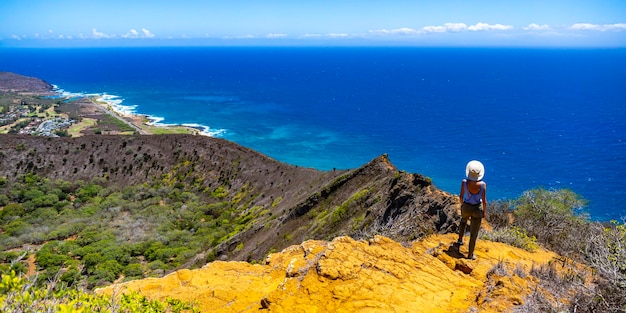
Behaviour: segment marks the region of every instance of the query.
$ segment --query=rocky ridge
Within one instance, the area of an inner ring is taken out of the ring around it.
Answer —
[[[173,298],[196,303],[201,312],[469,312],[503,312],[523,303],[526,296],[533,292],[547,293],[539,284],[539,279],[533,275],[533,269],[552,265],[561,274],[577,264],[557,265],[559,256],[552,252],[541,249],[531,252],[500,243],[481,240],[476,248],[477,260],[466,260],[461,255],[468,247],[455,247],[456,234],[430,236],[405,246],[386,237],[376,236],[368,240],[355,240],[349,237],[339,237],[329,241],[309,240],[269,256],[260,265],[241,262],[212,262],[200,269],[178,271],[162,278],[151,278],[109,286],[98,291],[107,294],[135,291],[154,299]]]
[[[29,77],[9,72],[0,72],[0,92],[13,92],[26,93],[38,95],[52,95],[53,86],[41,79],[33,77]]]

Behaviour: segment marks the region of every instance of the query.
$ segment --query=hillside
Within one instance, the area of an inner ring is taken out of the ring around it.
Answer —
[[[53,86],[41,79],[33,77],[29,77],[9,72],[0,72],[0,92],[15,93],[23,93],[37,95],[48,95],[52,94]]]
[[[222,139],[189,135],[118,136],[98,135],[73,138],[50,138],[30,136],[5,135],[0,145],[0,176],[7,177],[11,186],[15,179],[30,172],[52,180],[89,181],[96,179],[104,185],[121,189],[125,186],[154,182],[189,186],[208,203],[220,201],[207,195],[220,191],[230,198],[237,197],[234,211],[238,217],[244,217],[250,222],[231,238],[205,252],[223,260],[260,260],[271,251],[277,251],[308,239],[329,239],[344,235],[362,239],[378,233],[402,241],[411,240],[431,233],[455,231],[455,197],[441,191],[432,185],[429,179],[421,175],[399,172],[384,154],[358,169],[326,172],[284,164],[251,150]],[[199,255],[195,259],[202,260],[207,255]]]
[[[578,200],[571,192],[537,190],[524,194],[513,213],[502,203],[490,208],[489,222],[500,228],[484,232],[477,246],[478,261],[464,259],[467,247],[454,247],[458,205],[456,197],[438,190],[425,176],[398,171],[384,154],[357,169],[325,172],[288,165],[225,140],[193,135],[124,136],[107,135],[60,138],[5,135],[0,142],[0,200],[6,205],[0,209],[0,241],[6,250],[0,255],[5,263],[23,251],[29,255],[27,272],[46,282],[54,279],[91,288],[134,279],[122,286],[154,298],[171,297],[194,302],[206,311],[343,312],[378,311],[412,312],[418,310],[440,312],[537,312],[572,309],[583,312],[623,312],[624,248],[626,228],[619,224],[614,227],[592,223],[572,214]],[[544,244],[565,254],[559,255],[537,247],[536,236]],[[522,247],[530,252],[501,243],[490,242],[488,238]],[[574,261],[579,259],[593,266],[592,270]]]

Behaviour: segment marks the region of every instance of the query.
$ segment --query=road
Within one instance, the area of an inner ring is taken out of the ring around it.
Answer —
[[[134,129],[140,134],[146,135],[148,133],[133,123],[127,120],[114,111],[109,109],[107,106],[97,102],[94,98],[90,98],[91,102],[95,105],[99,107],[107,113],[121,121],[130,127]]]

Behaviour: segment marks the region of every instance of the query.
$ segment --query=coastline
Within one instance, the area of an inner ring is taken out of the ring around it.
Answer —
[[[105,93],[101,94],[80,94],[68,92],[53,85],[53,93],[63,100],[68,101],[68,105],[73,105],[78,106],[79,116],[91,118],[99,113],[108,115],[116,119],[134,131],[129,132],[127,131],[110,131],[105,134],[122,134],[135,133],[143,135],[168,134],[180,134],[203,135],[209,136],[212,134],[204,132],[204,126],[196,126],[172,124],[166,124],[158,123],[163,119],[144,114],[135,113],[135,106],[124,106],[119,96],[111,95]],[[79,136],[83,129],[79,129],[73,133]],[[96,124],[103,120],[96,117]]]

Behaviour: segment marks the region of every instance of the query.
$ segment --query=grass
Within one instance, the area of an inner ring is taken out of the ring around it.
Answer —
[[[97,120],[96,119],[88,118],[83,118],[81,122],[79,123],[74,124],[68,129],[68,133],[73,137],[75,137],[82,136],[81,131],[85,129],[93,127],[97,124]]]
[[[139,127],[150,134],[156,135],[169,134],[197,134],[198,132],[197,130],[184,126],[155,126],[143,124]]]
[[[105,125],[112,125],[115,127],[119,128],[120,133],[121,132],[130,132],[131,134],[135,132],[135,129],[130,126],[119,118],[111,115],[109,114],[104,114],[98,124],[102,126],[100,127],[103,131],[107,130],[107,129]]]

